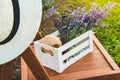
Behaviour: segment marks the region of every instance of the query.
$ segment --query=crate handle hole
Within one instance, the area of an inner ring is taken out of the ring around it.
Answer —
[[[53,51],[52,50],[48,50],[42,47],[41,46],[41,51],[46,54],[48,54],[52,56],[53,56]]]

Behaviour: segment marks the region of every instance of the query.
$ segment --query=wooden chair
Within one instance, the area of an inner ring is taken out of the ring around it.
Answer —
[[[94,41],[94,51],[78,61],[71,66],[67,68],[64,72],[60,74],[56,72],[41,65],[41,64],[36,57],[35,54],[33,45],[31,44],[28,48],[21,56],[21,70],[22,80],[78,80],[76,79],[85,80],[120,80],[120,70],[119,68],[110,56],[103,47],[95,36],[96,35],[93,35]],[[11,78],[13,67],[12,67],[14,60],[6,64],[2,65],[2,73],[1,80],[11,80]],[[40,33],[38,33],[35,40],[37,40],[41,38],[41,37]]]
[[[96,35],[93,35],[94,43],[94,51],[78,61],[68,68],[62,73],[60,74],[52,70],[42,66],[43,65],[41,65],[43,69],[44,69],[45,74],[37,73],[43,75],[44,75],[44,78],[46,73],[47,77],[47,79],[52,80],[120,80],[120,70],[119,68],[107,52],[103,47],[95,36]],[[23,75],[23,78],[26,77],[26,79],[21,79],[24,80],[39,80],[33,76],[35,74],[32,74],[30,69],[27,66],[25,62],[26,61],[22,61],[22,65],[24,66],[21,67],[22,71],[22,75],[26,69],[26,74]],[[42,80],[44,79],[39,79]]]
[[[38,80],[40,79],[45,80],[49,80],[48,75],[46,75],[46,73],[43,67],[37,59],[34,53],[32,46],[34,44],[32,44],[22,53],[21,57],[25,62],[28,66],[29,68],[32,72],[33,75],[34,73],[35,78]],[[14,69],[13,66],[14,61],[14,60],[7,63],[2,65],[1,78],[1,80],[12,80],[13,70]],[[35,39],[33,40],[37,40],[41,38],[42,38],[42,36],[40,32],[38,32]],[[22,80],[28,80],[24,78],[23,77],[24,77],[23,74],[25,74],[23,71],[22,77]],[[45,75],[40,75],[43,74]]]

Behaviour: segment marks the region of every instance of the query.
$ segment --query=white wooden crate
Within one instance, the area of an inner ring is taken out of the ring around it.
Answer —
[[[40,43],[40,40],[34,42],[35,51],[37,56],[37,57],[42,64],[43,65],[53,70],[54,70],[59,73],[63,72],[65,69],[77,61],[81,58],[88,54],[89,53],[93,51],[93,43],[92,34],[92,30],[88,31],[76,38],[67,43],[62,46],[58,48],[56,48],[46,45],[42,43]],[[49,54],[43,53],[41,49],[42,48],[44,48],[48,50],[52,50],[53,54],[53,56],[52,56]],[[59,34],[59,32],[57,31],[51,34],[54,34],[52,35],[58,36]],[[72,48],[72,49],[69,48],[73,47]]]

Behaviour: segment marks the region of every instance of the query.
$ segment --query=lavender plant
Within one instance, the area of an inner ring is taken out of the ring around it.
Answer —
[[[43,15],[46,15],[42,17],[44,18],[42,19],[48,19],[52,14],[53,16],[56,12],[56,10],[53,5],[55,1],[56,0],[42,0],[43,11]]]
[[[88,11],[86,8],[87,7],[80,8],[82,7],[79,7],[71,13],[69,14],[68,19],[69,17],[69,21],[68,23],[66,32],[62,31],[66,34],[63,35],[66,35],[66,41],[64,42],[67,42],[73,39],[83,33],[89,30],[92,30],[93,28],[104,27],[108,25],[106,24],[102,24],[102,21],[106,18],[112,15],[108,12],[116,5],[116,3],[108,2],[108,4],[103,6],[104,7],[101,7],[97,4],[93,2],[92,4],[91,2],[91,7]]]
[[[94,3],[91,3],[91,7],[89,11],[87,11],[85,7],[82,8],[78,7],[78,9],[74,11],[69,15],[73,17],[74,17],[74,18],[77,22],[81,22],[81,25],[85,28],[89,29],[90,26],[91,28],[94,27],[102,27],[102,23],[101,25],[102,20],[110,16],[111,14],[110,15],[109,10],[111,10],[116,4],[117,3],[108,2],[108,4],[102,7],[101,8],[98,4]]]
[[[54,2],[54,0],[42,0],[42,3],[43,11],[45,11],[52,7]]]

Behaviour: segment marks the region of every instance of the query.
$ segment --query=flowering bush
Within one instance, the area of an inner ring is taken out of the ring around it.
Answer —
[[[103,20],[111,15],[109,12],[109,10],[111,10],[116,4],[117,3],[108,2],[108,4],[102,7],[98,6],[99,5],[95,3],[91,3],[91,7],[88,11],[86,8],[87,7],[80,8],[82,7],[78,7],[77,10],[76,10],[69,14],[68,18],[69,18],[68,24],[66,26],[61,33],[61,34],[66,35],[66,38],[63,40],[61,40],[67,42],[73,39],[83,33],[94,28],[100,27],[104,27],[108,25],[106,24],[102,24],[102,22]]]

